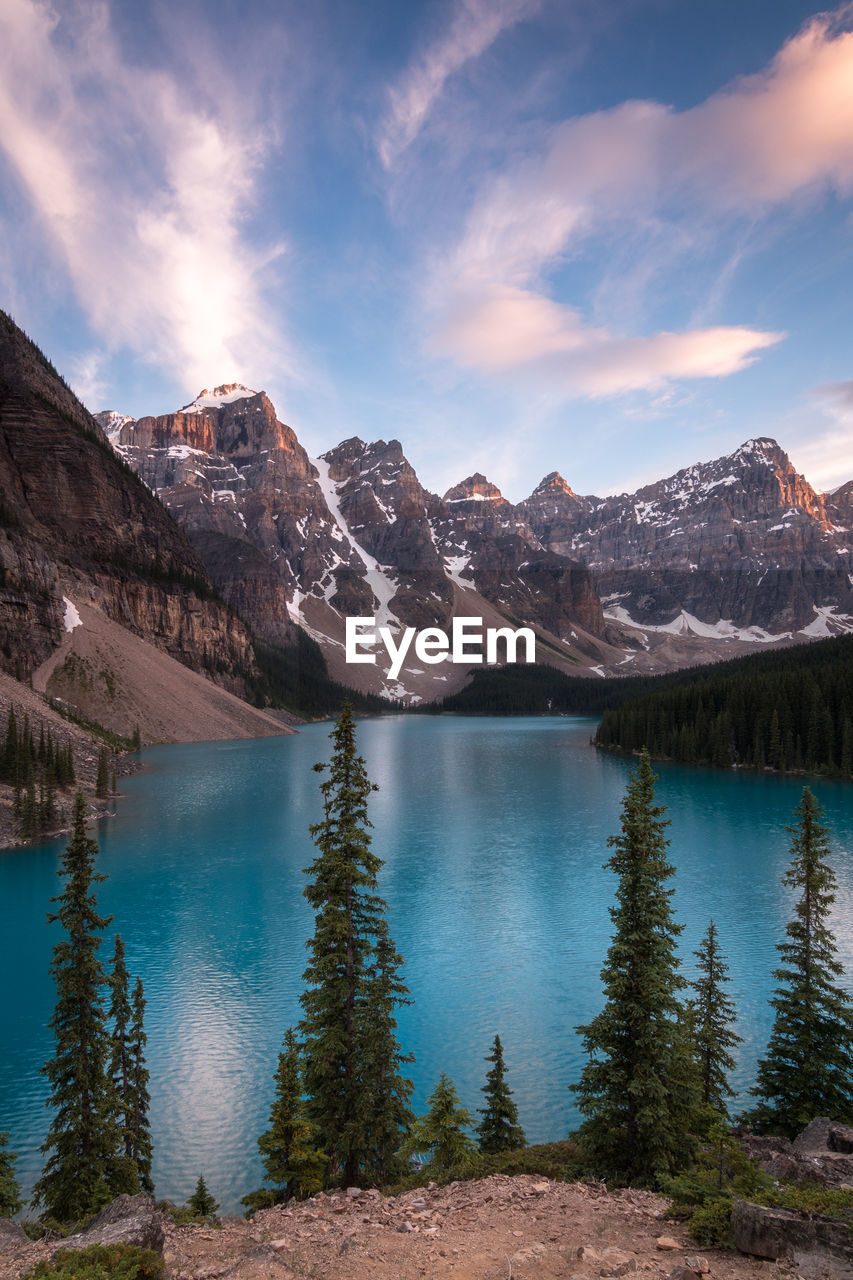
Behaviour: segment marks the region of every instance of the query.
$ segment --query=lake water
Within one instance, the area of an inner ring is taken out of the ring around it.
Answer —
[[[601,1008],[599,973],[610,938],[614,880],[605,863],[631,764],[590,748],[590,719],[394,718],[359,723],[359,747],[380,790],[371,800],[375,851],[386,861],[379,882],[414,1003],[400,1012],[400,1039],[417,1056],[412,1070],[419,1112],[442,1069],[454,1079],[465,1106],[479,1107],[489,1048],[496,1031],[504,1042],[509,1078],[529,1140],[561,1139],[578,1120],[568,1085],[579,1077],[583,1059],[574,1029]],[[122,933],[131,975],[141,974],[146,992],[157,1194],[182,1203],[201,1173],[226,1212],[263,1179],[255,1140],[266,1126],[277,1055],[284,1029],[297,1021],[306,940],[313,930],[302,870],[315,856],[307,827],[320,816],[318,777],[310,766],[329,755],[329,725],[311,725],[289,738],[162,747],[143,751],[145,771],[124,782],[117,817],[100,823],[100,909],[115,916],[102,952],[111,957],[113,930]],[[683,924],[682,951],[686,976],[693,974],[693,954],[712,915],[729,959],[742,1044],[735,1084],[748,1090],[772,1020],[767,997],[792,899],[779,882],[789,860],[786,826],[801,795],[802,780],[659,766],[658,800],[670,809],[676,917]],[[47,969],[60,926],[45,923],[61,845],[54,843],[0,854],[0,952],[4,984],[0,1041],[0,1130],[9,1129],[20,1180],[28,1192],[40,1171],[39,1149],[50,1119],[40,1067],[53,1051],[47,1024],[56,997]],[[834,923],[850,989],[853,969],[853,788],[817,781],[811,785],[826,808],[839,884]]]

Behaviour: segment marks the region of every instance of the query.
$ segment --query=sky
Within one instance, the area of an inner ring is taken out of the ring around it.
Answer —
[[[439,493],[478,470],[518,502],[554,469],[579,493],[618,493],[728,452],[752,436],[773,436],[816,487],[830,489],[853,476],[853,2],[824,10],[793,0],[393,0],[156,0],[2,0],[0,7],[0,303],[40,345],[93,412],[110,407],[137,417],[174,411],[206,388],[234,380],[264,391],[313,456],[349,437],[400,440],[422,483]]]

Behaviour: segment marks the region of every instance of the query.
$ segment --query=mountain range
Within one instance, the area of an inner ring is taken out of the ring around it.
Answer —
[[[468,680],[467,668],[442,664],[427,671],[412,657],[396,680],[388,680],[386,667],[346,665],[343,644],[346,616],[372,616],[395,631],[407,626],[448,628],[453,616],[481,616],[486,626],[532,626],[537,633],[537,658],[576,674],[648,673],[853,629],[853,482],[828,496],[815,490],[771,438],[752,439],[728,456],[692,466],[636,492],[601,498],[576,494],[557,471],[547,475],[528,498],[513,506],[483,474],[475,473],[439,496],[424,489],[398,441],[348,439],[311,460],[291,428],[280,422],[267,395],[235,383],[207,390],[174,414],[134,419],[109,411],[95,416],[115,450],[153,490],[185,533],[219,592],[256,635],[281,646],[292,643],[295,623],[318,641],[337,680],[408,701],[443,696]]]
[[[112,411],[91,416],[42,354],[6,315],[0,316],[0,668],[125,735],[140,722],[144,739],[227,734],[236,707],[269,700],[269,664],[290,666],[290,682],[322,677],[323,658],[332,678],[358,690],[410,702],[439,699],[469,681],[468,664],[428,665],[411,655],[393,680],[382,649],[374,666],[345,662],[346,618],[369,616],[398,636],[405,627],[450,629],[453,618],[481,618],[484,627],[531,627],[537,636],[537,660],[585,677],[651,673],[853,630],[853,482],[828,495],[815,491],[773,439],[753,439],[726,457],[692,466],[629,495],[579,496],[557,471],[549,474],[526,500],[512,505],[485,475],[475,472],[440,496],[424,488],[398,441],[348,439],[312,460],[265,393],[232,383],[206,391],[173,414],[135,419]],[[189,670],[231,702],[199,718],[196,687],[184,705],[174,692]],[[156,690],[173,689],[152,714]],[[254,726],[259,733],[277,731],[270,718]],[[240,732],[254,732],[239,712]]]

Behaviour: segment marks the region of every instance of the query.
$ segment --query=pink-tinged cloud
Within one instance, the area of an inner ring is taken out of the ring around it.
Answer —
[[[825,384],[814,388],[811,394],[821,414],[817,422],[809,421],[801,440],[793,446],[797,465],[816,487],[829,491],[853,479],[853,380]]]
[[[434,105],[441,95],[448,80],[467,63],[480,57],[503,32],[528,16],[538,8],[540,0],[457,0],[457,6],[449,29],[427,47],[388,94],[388,110],[379,130],[377,149],[384,168],[390,169],[423,129]]]
[[[492,373],[529,367],[537,377],[545,376],[569,393],[594,397],[613,395],[637,389],[656,390],[677,379],[727,376],[749,366],[761,351],[779,341],[784,335],[737,327],[709,327],[681,333],[658,333],[648,337],[632,338],[611,334],[606,328],[585,325],[578,312],[535,293],[510,286],[497,286],[455,299],[446,312],[431,345],[434,355],[451,355],[462,364]]]
[[[635,101],[565,122],[550,130],[538,155],[529,155],[489,181],[472,206],[460,242],[435,270],[428,292],[434,320],[433,351],[487,372],[520,368],[543,360],[561,367],[567,388],[597,396],[635,387],[659,387],[669,379],[725,376],[744,368],[781,336],[737,325],[622,339],[584,323],[578,312],[548,297],[547,275],[582,248],[586,237],[635,239],[642,254],[643,226],[652,228],[660,243],[660,227],[670,225],[683,253],[695,237],[706,246],[716,221],[739,215],[754,217],[792,199],[816,198],[830,190],[845,196],[853,187],[853,32],[844,28],[853,15],[853,5],[832,16],[820,15],[790,40],[763,72],[743,78],[683,113],[656,102]]]
[[[5,0],[0,11],[0,145],[69,274],[88,320],[109,349],[127,345],[170,370],[189,393],[223,376],[252,379],[252,369],[297,367],[286,339],[271,317],[262,296],[261,275],[277,247],[263,255],[246,244],[242,223],[253,200],[258,169],[264,154],[263,133],[241,114],[246,97],[217,75],[218,110],[176,75],[126,64],[112,34],[106,5],[86,0],[75,8],[74,23],[61,24],[54,12],[32,0]],[[101,383],[84,356],[80,365],[80,389],[91,394]]]

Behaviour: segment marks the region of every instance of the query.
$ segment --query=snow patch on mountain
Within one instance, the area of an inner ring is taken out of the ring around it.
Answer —
[[[378,561],[364,549],[353,535],[341,510],[337,487],[331,477],[329,461],[321,457],[310,459],[318,474],[318,483],[336,526],[345,539],[349,541],[365,568],[367,580],[379,605],[375,613],[376,625],[400,628],[402,624],[390,608],[390,602],[397,591],[396,575],[381,566]]]
[[[82,624],[80,615],[75,605],[69,598],[64,596],[63,601],[65,607],[63,621],[65,631],[70,632]]]
[[[217,409],[223,405],[231,403],[244,398],[251,398],[257,395],[256,391],[250,389],[239,383],[220,385],[212,390],[204,389],[195,400],[181,409],[181,413],[200,413],[208,409]]]

